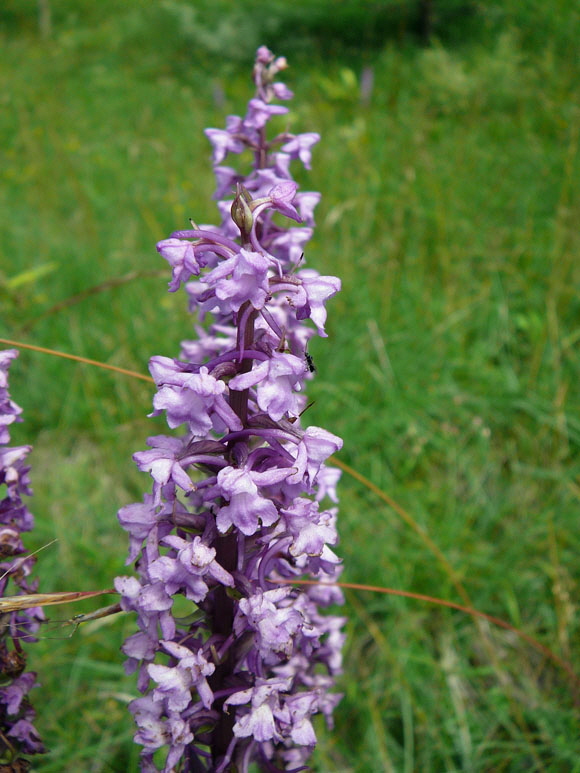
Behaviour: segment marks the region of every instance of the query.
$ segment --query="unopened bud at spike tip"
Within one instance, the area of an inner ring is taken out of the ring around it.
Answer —
[[[253,224],[253,217],[250,205],[251,197],[247,190],[243,186],[238,183],[237,189],[237,193],[231,205],[231,215],[233,221],[239,229],[243,241],[247,243]]]

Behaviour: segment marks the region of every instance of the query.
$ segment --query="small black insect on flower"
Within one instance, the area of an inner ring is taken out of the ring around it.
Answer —
[[[304,354],[305,357],[308,369],[312,374],[316,373],[317,369],[314,363],[313,357],[309,354],[309,353],[306,348]]]

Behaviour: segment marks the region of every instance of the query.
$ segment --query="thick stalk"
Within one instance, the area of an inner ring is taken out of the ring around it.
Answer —
[[[223,698],[214,702],[214,707],[219,713],[220,718],[211,735],[211,752],[214,765],[225,755],[233,735],[233,727],[235,719],[234,712],[226,713],[223,709]],[[213,614],[213,632],[226,638],[230,635],[233,628],[234,610],[234,604],[223,586],[219,586],[215,591]],[[217,552],[216,561],[227,570],[231,572],[235,571],[237,562],[237,544],[236,535],[233,531],[228,534],[217,538],[213,545]],[[217,665],[214,672],[208,681],[213,691],[217,692],[225,688],[234,665],[234,648],[230,647],[222,662]]]
[[[248,411],[248,400],[249,390],[237,391],[232,390],[230,393],[230,404],[235,413],[238,415],[244,427],[247,425]],[[247,351],[253,348],[255,311],[248,318],[247,323],[243,332],[243,343],[241,338],[241,331],[238,330],[238,349],[242,348],[241,344],[243,344],[243,350]],[[253,362],[253,358],[244,358],[241,363],[239,368],[238,373],[248,373],[252,368]],[[249,305],[249,301],[241,306],[238,313],[239,318],[243,318],[244,313]]]
[[[235,719],[235,712],[226,713],[223,709],[223,699],[214,703],[214,708],[219,712],[220,718],[211,736],[211,749],[214,766],[225,755],[233,736],[233,727]],[[215,591],[212,627],[213,632],[226,638],[230,635],[233,629],[234,611],[234,601],[227,593],[225,587],[219,586]],[[234,572],[237,567],[237,537],[233,530],[228,534],[217,538],[213,545],[217,552],[216,561],[229,572]],[[208,681],[213,691],[218,692],[226,687],[234,666],[235,647],[230,647],[224,660],[216,666],[216,670]],[[231,390],[230,395],[230,405],[245,426],[247,425],[248,411],[248,398],[249,390],[237,391]],[[255,312],[249,315],[243,334],[243,348],[245,352],[252,348],[254,336],[254,326]],[[253,364],[253,358],[243,358],[239,373],[249,372]],[[243,318],[248,303],[239,309],[239,318]],[[238,330],[238,349],[242,342]],[[234,451],[232,445],[230,452]]]

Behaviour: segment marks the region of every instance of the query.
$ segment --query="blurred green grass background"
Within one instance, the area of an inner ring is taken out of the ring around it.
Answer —
[[[227,114],[243,112],[252,87],[248,76],[254,50],[261,42],[291,59],[286,81],[295,92],[290,129],[322,133],[310,173],[298,173],[303,188],[322,191],[317,233],[307,252],[308,265],[343,278],[343,292],[329,304],[329,337],[310,346],[318,369],[308,420],[344,437],[343,459],[396,499],[441,548],[478,609],[508,620],[580,669],[578,640],[580,380],[579,234],[580,10],[574,2],[466,2],[435,0],[425,30],[426,3],[315,0],[227,2],[60,0],[43,21],[36,0],[6,0],[0,9],[1,305],[0,334],[144,372],[151,354],[174,356],[192,329],[183,294],[167,295],[165,277],[144,276],[45,316],[50,307],[114,277],[165,269],[153,245],[191,218],[215,223],[210,150],[202,128],[223,125]],[[457,612],[409,600],[349,591],[345,611],[349,618],[342,700],[332,734],[322,728],[313,766],[319,772],[580,771],[580,744],[570,678],[521,639]],[[11,390],[26,419],[13,431],[14,442],[32,443],[35,527],[27,542],[32,549],[59,538],[37,557],[43,591],[106,588],[123,569],[127,540],[115,521],[118,507],[140,499],[150,480],[135,470],[130,454],[145,447],[145,437],[163,431],[162,419],[147,419],[153,390],[145,383],[24,350],[12,369]],[[126,703],[135,693],[133,678],[124,677],[119,646],[133,622],[120,617],[88,624],[69,638],[59,628],[28,650],[42,686],[33,693],[48,754],[32,766],[35,771],[136,771],[139,763]],[[340,527],[346,580],[398,588],[460,601],[451,578],[421,539],[359,483],[342,476]],[[96,601],[50,613],[53,620],[98,606]],[[372,72],[371,93],[361,86]]]

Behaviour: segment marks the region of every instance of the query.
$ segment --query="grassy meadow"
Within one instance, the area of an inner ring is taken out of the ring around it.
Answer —
[[[0,336],[67,352],[145,373],[152,354],[175,356],[192,325],[183,293],[167,294],[168,271],[154,244],[193,218],[198,222],[216,222],[210,150],[202,130],[246,109],[253,49],[262,42],[291,61],[285,82],[296,92],[289,119],[291,130],[321,132],[311,171],[296,174],[303,188],[322,191],[317,232],[307,251],[308,266],[342,277],[343,292],[329,303],[328,339],[314,340],[310,348],[317,367],[307,420],[345,438],[340,459],[372,481],[406,512],[406,519],[353,477],[343,474],[339,524],[345,581],[391,587],[463,603],[509,622],[580,671],[579,621],[580,539],[580,157],[580,12],[573,2],[438,2],[430,46],[421,44],[411,3],[399,3],[381,19],[382,41],[367,20],[380,4],[311,0],[234,3],[63,0],[53,4],[51,24],[39,25],[37,2],[8,0],[0,11],[0,230]],[[318,773],[499,773],[580,771],[579,686],[565,670],[517,634],[434,603],[347,590],[348,640],[335,730],[321,729],[312,769]],[[11,395],[24,409],[25,421],[12,432],[14,444],[30,443],[36,528],[25,544],[40,551],[36,568],[43,591],[105,589],[124,568],[128,539],[115,520],[118,507],[140,499],[151,484],[130,459],[150,435],[164,432],[163,418],[149,419],[153,389],[147,382],[24,350],[11,370]],[[42,685],[31,693],[48,753],[32,765],[38,773],[138,771],[138,756],[126,703],[136,694],[133,677],[124,676],[120,642],[134,630],[131,618],[117,615],[79,627],[53,625],[28,655]],[[51,621],[98,608],[98,600],[50,610]],[[360,89],[372,74],[372,90]]]

